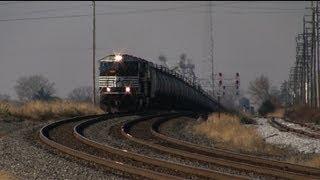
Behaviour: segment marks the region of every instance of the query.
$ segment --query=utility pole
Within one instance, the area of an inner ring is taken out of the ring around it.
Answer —
[[[317,80],[316,63],[316,56],[315,41],[316,43],[315,34],[315,12],[314,5],[313,1],[311,1],[312,17],[312,61],[313,67],[312,65],[313,75],[313,96],[314,102],[313,107],[317,107],[318,106],[317,87],[318,89],[317,84],[316,78]]]
[[[96,36],[95,27],[96,29],[95,24],[95,1],[93,1],[93,103],[95,106],[96,102],[96,92],[95,88],[96,90],[95,84],[96,80],[95,79],[96,74],[95,70],[96,72],[95,63],[95,52],[96,48],[95,39],[96,39],[95,34]]]
[[[303,104],[310,107],[315,108],[320,108],[320,77],[319,42],[319,2],[317,2],[311,1],[310,7],[305,8],[311,10],[311,15],[304,15],[303,20],[303,33],[298,35],[296,39],[297,46],[296,55],[296,61],[291,72],[290,70],[289,84],[292,94],[292,104]]]
[[[214,97],[214,70],[213,53],[214,48],[213,37],[213,24],[212,20],[213,22],[212,7],[212,3],[213,2],[209,1],[209,8],[210,24],[209,22],[210,26],[210,47],[211,65],[212,73],[211,73],[212,89],[212,96]]]
[[[316,50],[315,54],[316,52],[317,69],[317,93],[318,109],[320,106],[320,73],[319,75],[320,71],[319,54],[319,3],[320,2],[316,1],[316,8],[315,13],[316,11],[315,21],[316,19],[315,25],[316,31],[315,29],[316,33]]]
[[[316,53],[317,65],[317,69],[318,73],[317,71],[318,79],[317,78],[318,86],[318,109],[320,106],[320,70],[319,53],[319,40],[320,42],[319,37],[319,3],[320,2],[316,1]]]

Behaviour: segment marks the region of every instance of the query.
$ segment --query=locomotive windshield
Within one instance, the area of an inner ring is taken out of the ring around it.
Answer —
[[[120,62],[122,63],[116,62],[101,62],[100,67],[100,76],[137,76],[138,74],[138,63],[133,61],[132,62],[128,61],[126,62]]]

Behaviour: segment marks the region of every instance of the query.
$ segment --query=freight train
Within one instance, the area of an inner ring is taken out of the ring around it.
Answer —
[[[156,109],[187,110],[209,112],[217,110],[218,106],[217,101],[203,90],[200,85],[173,71],[143,59],[126,54],[118,55],[113,54],[100,59],[99,78],[100,107],[106,111],[139,111],[147,109]]]

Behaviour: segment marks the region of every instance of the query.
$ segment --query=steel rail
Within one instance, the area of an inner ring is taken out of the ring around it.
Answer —
[[[86,144],[113,154],[117,154],[125,157],[151,164],[158,166],[160,166],[171,169],[180,171],[189,174],[193,174],[199,176],[210,178],[219,179],[249,179],[243,176],[233,175],[212,170],[185,165],[171,162],[166,160],[162,160],[157,158],[153,158],[123,149],[113,147],[109,145],[99,143],[88,138],[83,135],[83,130],[87,127],[91,125],[100,121],[101,120],[89,120],[84,122],[80,123],[74,127],[74,134],[77,139],[82,142]],[[164,117],[181,116],[181,114],[173,113],[168,113],[170,114],[154,115],[135,119],[139,121],[158,117]]]
[[[286,175],[280,177],[287,177],[296,179],[307,178],[307,177],[312,178],[319,179],[320,175],[320,169],[318,168],[311,167],[294,164],[281,161],[272,160],[251,155],[243,154],[217,148],[211,148],[207,147],[181,140],[166,136],[166,135],[159,133],[159,129],[160,124],[169,120],[167,119],[160,119],[152,125],[151,131],[153,135],[165,141],[172,143],[177,144],[188,149],[192,152],[196,152],[210,157],[214,157],[219,156],[231,158],[236,159],[239,161],[251,164],[264,169],[262,170],[264,171],[268,169],[279,175]],[[259,168],[256,169],[259,170]]]
[[[213,156],[209,156],[205,154],[201,153],[194,153],[201,149],[208,147],[200,147],[199,145],[191,144],[197,147],[196,151],[190,152],[179,149],[173,148],[152,143],[132,136],[129,132],[130,127],[136,123],[138,123],[134,121],[130,122],[122,125],[122,129],[121,133],[127,138],[137,143],[143,144],[156,149],[169,153],[201,161],[219,165],[226,167],[248,172],[255,172],[261,174],[275,176],[285,178],[298,179],[305,178],[305,175],[301,175],[296,173],[291,172],[283,173],[286,171],[282,170],[282,171],[275,168],[269,167],[265,167],[261,168],[261,166],[257,166],[256,163],[252,163],[243,162],[243,158],[239,163],[239,158],[231,156],[221,156],[223,154],[216,154]],[[181,145],[181,143],[177,141],[177,145]],[[232,152],[231,155],[235,155]]]
[[[76,117],[55,122],[45,126],[40,130],[39,135],[41,141],[50,146],[64,153],[84,160],[93,162],[100,165],[136,175],[152,179],[165,179],[163,180],[172,179],[180,179],[180,178],[173,176],[145,169],[144,169],[129,165],[119,162],[111,160],[103,159],[99,157],[77,150],[68,147],[58,143],[51,139],[50,139],[49,135],[49,131],[65,123],[78,121],[88,119],[103,117],[105,115],[94,115],[92,116],[88,116]],[[107,115],[106,118],[113,118],[122,116],[126,116],[125,115],[118,115]]]
[[[279,121],[276,121],[274,117],[271,117],[268,121],[272,126],[280,130],[282,129],[283,130],[300,134],[313,138],[320,139],[320,133],[313,133],[309,132],[299,129],[292,128],[288,126],[278,122]],[[306,127],[311,129],[311,127],[315,128],[312,126],[311,126],[301,123],[301,124],[299,123],[295,123],[300,125],[304,127]],[[313,130],[315,130],[314,128]],[[281,128],[278,128],[279,127]]]
[[[226,167],[248,172],[248,171],[252,172],[253,171],[263,174],[268,175],[272,174],[273,175],[272,173],[266,173],[266,172],[259,169],[258,171],[254,166],[248,164],[227,160],[229,159],[216,158],[210,157],[200,154],[187,152],[182,150],[169,147],[160,145],[140,139],[135,137],[129,133],[128,133],[130,126],[131,126],[138,122],[131,121],[131,122],[122,125],[122,129],[121,131],[122,135],[128,139],[137,143],[151,147],[157,149],[161,151],[180,156],[191,159],[210,163]],[[281,175],[282,173],[278,174]]]

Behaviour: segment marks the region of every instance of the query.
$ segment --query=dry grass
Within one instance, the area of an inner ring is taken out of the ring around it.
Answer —
[[[315,156],[309,160],[302,164],[305,165],[310,166],[318,168],[320,168],[320,155],[316,155],[318,156]]]
[[[0,179],[3,180],[12,180],[19,179],[17,178],[11,174],[7,172],[3,171],[0,171]]]
[[[273,147],[267,147],[262,138],[256,130],[255,128],[245,126],[240,123],[239,117],[233,115],[227,114],[222,113],[220,119],[219,119],[217,114],[213,114],[208,117],[208,120],[199,124],[194,126],[195,133],[202,134],[208,137],[213,139],[218,142],[222,142],[232,148],[253,152],[258,152],[262,150],[265,151],[272,151]]]
[[[267,115],[267,117],[272,117],[283,118],[284,117],[285,109],[283,108],[279,108],[274,111],[275,112],[269,113]]]
[[[297,106],[289,109],[286,114],[287,116],[291,121],[303,123],[313,123],[311,122],[315,123],[320,124],[320,113],[319,109],[315,108],[306,107],[302,106]]]
[[[271,144],[266,143],[254,127],[247,126],[240,123],[239,117],[233,115],[227,114],[222,114],[219,120],[217,113],[210,115],[207,120],[195,125],[189,129],[194,133],[203,135],[210,139],[213,139],[215,142],[215,147],[235,151],[241,151],[239,152],[260,156],[260,155],[270,157],[280,157],[285,161],[291,163],[298,164],[320,168],[320,155],[318,154],[310,156],[295,152],[288,148],[283,149]],[[282,110],[279,110],[276,115],[282,115]]]
[[[100,114],[104,112],[101,109],[92,105],[92,104],[80,102],[64,101],[54,101],[50,102],[38,101],[34,101],[26,103],[20,106],[15,105],[5,102],[0,102],[0,115],[5,116],[12,116],[14,117],[35,120],[43,120],[59,118],[64,117],[68,117],[85,115],[94,114]]]

